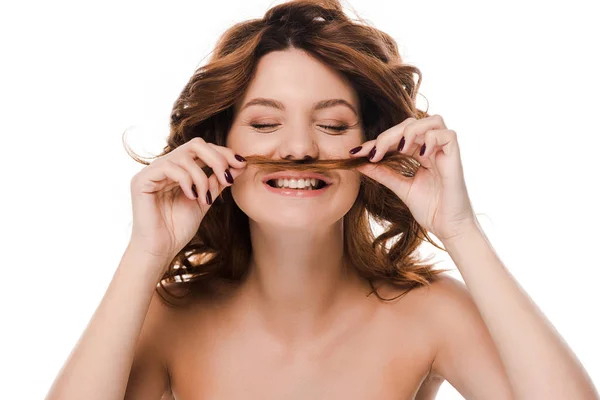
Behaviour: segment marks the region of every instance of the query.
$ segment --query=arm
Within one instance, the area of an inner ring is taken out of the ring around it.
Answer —
[[[422,383],[417,392],[413,400],[431,400],[435,399],[439,390],[445,379],[439,376],[430,373],[425,379]]]
[[[436,293],[438,308],[436,318],[440,332],[439,349],[432,367],[434,372],[444,377],[467,398],[530,399],[567,399],[596,400],[600,398],[589,377],[576,357],[554,328],[505,268],[480,228],[475,226],[450,242],[443,243],[464,278],[466,286],[458,281],[445,279],[437,286]]]
[[[148,312],[155,287],[167,262],[139,253],[130,245],[125,252],[104,297],[84,332],[54,382],[45,400],[95,399],[118,400],[124,399],[130,371],[138,391],[142,389],[139,385],[140,380],[143,375],[151,385],[146,387],[144,399],[159,398],[167,388],[167,375],[159,366],[158,353],[154,351],[150,334],[157,324],[162,305],[157,300],[152,302],[152,314]],[[148,322],[141,330],[148,313]]]

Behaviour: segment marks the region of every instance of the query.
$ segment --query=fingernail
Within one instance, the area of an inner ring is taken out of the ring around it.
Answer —
[[[207,203],[210,205],[212,204],[212,197],[210,191],[207,191],[206,198]]]
[[[422,147],[421,146],[420,156],[424,156],[422,155],[424,154],[426,149],[426,145],[424,143]]]
[[[374,147],[373,148],[369,154],[369,160],[373,160],[372,159],[376,153],[376,146]]]
[[[240,155],[236,154],[235,153],[235,157],[238,161],[242,162],[246,162],[246,159]]]
[[[402,151],[403,148],[405,144],[405,140],[404,136],[403,136],[400,142],[398,147],[398,151]]]
[[[362,148],[362,146],[359,146],[354,148],[349,151],[350,154],[355,154],[361,150]]]
[[[226,179],[228,183],[232,184],[234,183],[233,178],[229,170],[230,169],[226,169],[224,174]]]
[[[192,188],[192,191],[196,199],[197,197],[198,199],[198,195],[195,184],[193,184],[191,188]]]

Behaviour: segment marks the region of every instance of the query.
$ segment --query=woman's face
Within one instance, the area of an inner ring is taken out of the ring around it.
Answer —
[[[317,159],[349,158],[349,150],[365,142],[359,117],[359,102],[356,93],[343,76],[302,50],[291,49],[284,51],[271,52],[261,58],[257,66],[256,73],[245,94],[236,105],[235,117],[226,142],[227,147],[242,155],[261,155],[276,159],[302,160],[307,156]],[[241,210],[258,223],[289,228],[314,228],[316,223],[320,226],[330,225],[341,219],[349,210],[357,197],[360,185],[360,174],[351,170],[338,170],[324,171],[333,184],[316,197],[286,196],[270,191],[263,181],[266,174],[251,164],[244,173],[237,178],[231,189],[232,196]],[[272,99],[281,109],[263,104],[246,105],[255,98]],[[342,99],[351,106],[344,105],[342,101],[334,106],[314,108],[317,103],[332,99]],[[338,131],[324,126],[348,126],[346,130]],[[272,126],[253,128],[253,124],[267,124]]]

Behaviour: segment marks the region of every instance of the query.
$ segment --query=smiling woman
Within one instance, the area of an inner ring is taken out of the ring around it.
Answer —
[[[239,177],[231,188],[225,187],[206,213],[195,236],[177,255],[160,282],[159,293],[167,301],[175,301],[169,290],[184,286],[191,295],[209,292],[222,283],[241,283],[248,273],[253,249],[248,219],[286,231],[291,228],[308,229],[311,222],[304,217],[304,211],[330,227],[339,224],[344,227],[345,256],[353,260],[352,267],[378,293],[375,283],[387,282],[408,290],[429,283],[440,271],[420,262],[413,252],[426,239],[439,248],[412,217],[410,211],[393,192],[366,176],[356,172],[354,168],[369,163],[368,158],[350,158],[350,150],[409,117],[425,118],[428,114],[417,109],[414,102],[420,81],[420,70],[402,62],[393,39],[375,28],[350,21],[337,2],[289,2],[269,10],[263,19],[240,23],[229,29],[221,38],[210,62],[195,73],[175,103],[172,113],[171,135],[161,157],[195,138],[234,150],[248,161],[248,170]],[[259,174],[278,171],[302,171],[320,173],[331,178],[331,185],[313,192],[257,186]],[[381,163],[411,178],[421,165],[415,158],[391,151]],[[387,231],[378,238],[372,238],[369,217],[389,224]],[[272,194],[282,194],[289,198],[313,198],[313,202],[280,203],[283,198]],[[388,249],[384,247],[391,238],[403,237]],[[208,164],[202,170],[210,177],[213,171]],[[294,216],[281,217],[293,209]]]
[[[508,399],[543,393],[539,376],[519,367],[517,354],[532,343],[514,341],[500,322],[514,314],[542,338],[554,338],[526,311],[523,300],[506,278],[478,228],[466,191],[456,133],[446,127],[442,117],[417,109],[415,102],[422,76],[417,68],[403,62],[393,38],[361,20],[350,20],[337,0],[291,1],[269,9],[263,18],[238,23],[223,33],[209,62],[195,72],[174,103],[166,147],[151,163],[127,151],[145,167],[132,180],[133,225],[130,243],[96,315],[50,391],[48,399],[95,398],[155,399],[167,396],[174,399],[433,399],[445,378],[468,398]],[[472,298],[465,286],[421,258],[416,251],[425,241],[446,252],[428,236],[429,232],[441,239],[475,290]],[[572,359],[556,352],[552,361],[560,361],[573,383],[560,394],[592,393]],[[385,229],[376,237],[370,224],[375,221]],[[557,370],[546,370],[546,376],[559,375]]]

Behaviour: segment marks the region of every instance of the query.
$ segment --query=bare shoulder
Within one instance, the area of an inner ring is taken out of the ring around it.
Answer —
[[[376,285],[377,291],[384,300],[400,295],[397,300],[387,301],[378,300],[374,294],[368,297],[370,305],[363,307],[357,307],[357,314],[347,313],[358,317],[352,320],[367,321],[354,337],[361,343],[369,343],[370,349],[365,354],[372,355],[356,365],[361,365],[370,360],[376,365],[389,361],[389,372],[391,379],[400,381],[407,391],[412,389],[411,395],[416,400],[433,400],[444,379],[433,374],[431,367],[436,355],[436,349],[431,321],[431,309],[435,304],[440,279],[437,279],[433,284],[409,290],[387,284]],[[165,308],[163,322],[168,327],[164,331],[165,335],[171,332],[168,338],[163,338],[162,346],[167,350],[167,367],[174,390],[184,390],[183,376],[192,370],[198,370],[203,363],[202,357],[211,355],[203,352],[203,343],[212,343],[213,348],[219,335],[215,335],[215,327],[220,327],[231,319],[223,317],[224,313],[228,315],[232,311],[217,299],[194,296],[193,302],[189,307]],[[197,348],[195,357],[190,357],[189,346]]]
[[[134,355],[126,388],[125,399],[156,398],[160,395],[165,396],[170,392],[170,379],[167,360],[168,341],[172,318],[172,311],[163,301],[155,289],[153,293],[135,348]]]
[[[459,325],[465,322],[460,318],[455,318],[461,311],[474,306],[469,290],[463,282],[445,273],[438,275],[429,285],[420,287],[414,292],[414,301],[420,305],[419,309],[422,310],[423,323],[427,325],[431,340],[433,345],[437,347],[439,338],[446,329],[450,328],[454,325]],[[429,373],[431,378],[435,378],[444,379],[433,370]],[[436,348],[436,354],[439,349]]]
[[[471,302],[471,296],[465,284],[461,281],[445,273],[437,275],[428,285],[419,286],[411,290],[407,293],[408,301],[414,309],[425,321],[429,321],[437,315],[441,309],[454,306],[458,302]]]
[[[421,286],[411,291],[410,305],[418,316],[420,321],[426,328],[428,345],[432,348],[432,356],[429,362],[429,372],[421,384],[413,400],[434,400],[440,388],[446,379],[434,369],[434,364],[439,348],[439,337],[440,331],[444,325],[440,323],[440,313],[444,313],[444,310],[450,308],[457,309],[457,303],[470,302],[470,295],[465,284],[459,280],[445,273],[437,275],[429,285]],[[456,324],[461,323],[461,319],[457,319],[450,322]]]
[[[467,398],[483,398],[492,393],[499,398],[512,398],[509,381],[496,346],[472,296],[465,283],[448,275],[441,275],[439,279],[428,288],[424,303],[431,309],[428,320],[436,348],[434,361],[432,364],[430,374],[433,379],[442,378],[447,381],[462,395]]]
[[[432,324],[431,329],[439,331],[441,327],[440,323],[458,325],[462,324],[464,320],[460,318],[455,318],[463,311],[470,310],[476,310],[471,294],[466,285],[462,281],[447,274],[439,274],[431,284],[425,287],[419,288],[418,294],[422,303],[428,310],[428,322]]]
[[[180,343],[186,341],[185,334],[189,334],[189,329],[191,310],[195,303],[195,296],[191,295],[183,285],[167,285],[163,287],[159,286],[154,290],[138,341],[128,385],[126,399],[132,398],[157,398],[157,393],[162,393],[161,400],[172,400],[173,396],[171,390],[173,363],[178,355],[174,352]]]
[[[436,310],[443,306],[449,300],[460,301],[469,300],[470,295],[465,284],[459,280],[445,273],[442,273],[435,276],[429,284],[415,287],[399,288],[392,285],[383,283],[378,287],[378,291],[383,298],[397,298],[397,300],[391,300],[391,304],[397,303],[398,312],[404,313],[406,310],[410,310],[411,314],[416,314],[421,321],[430,321]]]
[[[462,282],[446,274],[438,274],[428,285],[413,287],[399,287],[379,281],[376,286],[381,298],[386,299],[395,299],[380,303],[384,309],[387,309],[385,326],[393,327],[399,345],[393,349],[400,351],[399,356],[406,351],[406,346],[409,342],[412,349],[421,348],[416,354],[418,362],[413,363],[413,367],[422,371],[421,381],[413,400],[430,400],[435,398],[441,386],[446,379],[434,371],[433,366],[438,349],[438,341],[440,325],[437,321],[438,310],[450,299],[461,296],[460,292],[467,289]]]

